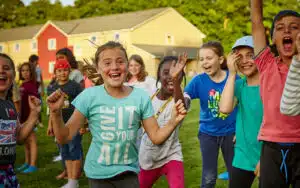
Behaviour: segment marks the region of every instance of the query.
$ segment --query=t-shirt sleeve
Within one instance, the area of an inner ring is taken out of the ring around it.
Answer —
[[[150,97],[148,95],[144,94],[142,100],[142,120],[144,120],[153,116],[154,114],[154,112]]]
[[[89,115],[89,104],[92,99],[91,100],[90,92],[91,90],[89,89],[87,89],[85,90],[78,95],[72,102],[72,104],[75,108],[76,109],[80,112],[86,117],[90,116]]]
[[[197,90],[197,84],[199,77],[200,76],[197,76],[193,78],[185,88],[184,91],[185,95],[186,94],[192,99],[198,98],[200,97],[196,94],[198,93]]]
[[[295,57],[294,57],[290,66],[290,68],[287,77],[281,100],[280,106],[280,110],[282,114],[293,116],[300,115],[300,65],[300,61],[297,61]]]
[[[267,66],[272,63],[275,63],[276,61],[276,59],[274,55],[271,51],[271,48],[269,47],[267,47],[261,51],[255,58],[255,63],[260,73],[261,72],[262,72],[267,69]]]

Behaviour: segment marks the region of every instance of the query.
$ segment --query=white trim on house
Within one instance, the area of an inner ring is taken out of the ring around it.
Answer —
[[[51,25],[60,32],[67,37],[69,35],[66,33],[52,22],[51,20],[50,20],[46,22],[38,32],[34,35],[33,39],[37,39],[37,37],[49,26],[47,25]]]
[[[48,50],[56,50],[56,38],[49,38],[47,42]]]

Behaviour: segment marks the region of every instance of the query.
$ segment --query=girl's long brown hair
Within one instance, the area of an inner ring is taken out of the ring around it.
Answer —
[[[145,80],[148,75],[148,73],[145,69],[145,65],[143,60],[141,56],[136,54],[132,55],[129,59],[129,64],[131,60],[132,62],[132,60],[136,62],[140,65],[141,65],[141,69],[137,76],[137,80],[140,82],[146,81]],[[129,81],[133,76],[129,71],[127,78],[127,81]]]

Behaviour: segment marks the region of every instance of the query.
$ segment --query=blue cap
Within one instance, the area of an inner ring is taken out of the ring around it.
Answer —
[[[243,47],[247,47],[254,48],[253,37],[251,36],[245,36],[243,37],[238,39],[232,47],[232,50],[238,47],[245,46]]]
[[[286,16],[294,16],[299,18],[300,16],[300,14],[298,12],[291,10],[283,10],[281,11],[274,17],[270,32],[272,38],[273,36],[273,34],[275,26],[275,22],[280,19]]]

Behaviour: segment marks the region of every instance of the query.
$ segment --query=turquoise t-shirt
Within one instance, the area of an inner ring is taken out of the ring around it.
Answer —
[[[261,151],[261,143],[259,142],[257,137],[259,132],[263,117],[263,107],[260,95],[259,86],[248,86],[247,84],[246,77],[236,81],[235,90],[235,96],[238,101],[238,108],[236,123],[236,141],[234,153],[233,165],[234,167],[249,171],[254,171],[259,160]]]
[[[141,121],[150,117],[153,116],[153,109],[149,95],[144,91],[142,89],[134,88],[130,95],[121,99],[114,98],[108,94],[103,86],[96,86],[84,90],[72,103],[78,111],[80,111],[88,120],[90,129],[92,136],[92,140],[86,158],[84,168],[87,177],[95,179],[103,179],[112,177],[126,171],[132,171],[138,173],[139,169],[138,162],[138,151],[136,145],[137,132],[141,124]]]

